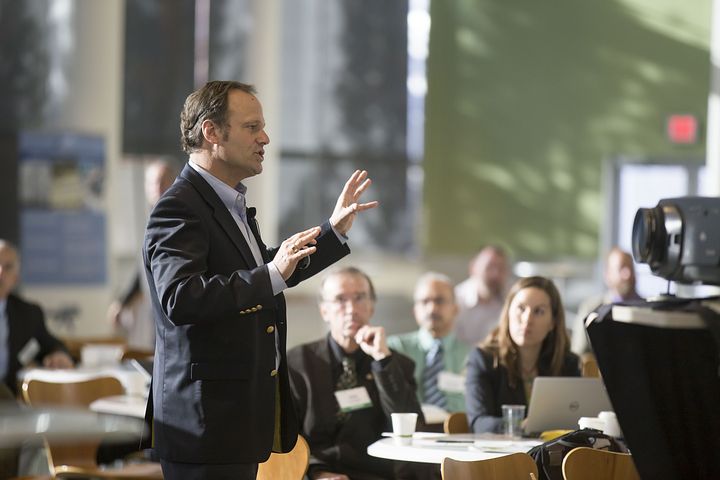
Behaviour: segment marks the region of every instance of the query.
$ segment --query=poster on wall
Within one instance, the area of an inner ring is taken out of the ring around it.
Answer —
[[[27,285],[63,286],[104,284],[107,278],[106,251],[106,218],[103,206],[105,182],[105,143],[102,137],[91,135],[64,133],[25,132],[20,134],[19,144],[20,248],[22,256],[21,268],[22,282]]]

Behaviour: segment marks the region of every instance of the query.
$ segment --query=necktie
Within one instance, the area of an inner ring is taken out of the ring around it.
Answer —
[[[355,360],[353,358],[345,356],[342,360],[342,365],[343,369],[336,383],[336,390],[344,390],[358,386]],[[339,410],[337,414],[337,417],[340,422],[346,421],[349,417],[351,412],[343,412]]]
[[[447,408],[447,400],[444,393],[440,390],[437,383],[439,373],[444,370],[444,361],[443,357],[442,344],[440,340],[436,339],[426,357],[426,365],[423,374],[424,402],[430,404],[443,408]]]
[[[336,386],[336,390],[343,390],[355,387],[357,384],[357,375],[355,362],[353,358],[345,356],[342,360],[342,364],[343,370],[338,379]]]

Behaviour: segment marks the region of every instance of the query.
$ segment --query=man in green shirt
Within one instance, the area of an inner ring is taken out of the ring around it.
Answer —
[[[410,357],[415,363],[415,376],[418,386],[418,396],[421,403],[433,405],[449,412],[465,411],[464,379],[466,359],[470,348],[458,340],[453,332],[454,322],[458,312],[452,280],[445,275],[433,272],[428,272],[421,276],[417,283],[414,294],[414,316],[419,327],[417,331],[389,337],[387,341],[389,347]]]

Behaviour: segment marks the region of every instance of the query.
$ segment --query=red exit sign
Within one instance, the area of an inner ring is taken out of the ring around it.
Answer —
[[[694,115],[686,114],[674,114],[667,117],[666,133],[670,142],[677,144],[695,144],[698,139],[698,120]]]

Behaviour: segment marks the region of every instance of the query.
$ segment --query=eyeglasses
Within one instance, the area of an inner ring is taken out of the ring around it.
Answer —
[[[370,296],[366,293],[358,293],[360,294],[348,295],[340,295],[334,298],[330,299],[324,299],[323,302],[326,303],[331,304],[337,307],[343,307],[349,303],[356,306],[365,306],[371,301]]]
[[[431,297],[427,298],[419,298],[414,300],[415,304],[426,306],[427,305],[433,304],[441,307],[452,303],[452,301],[446,298],[440,297]]]

